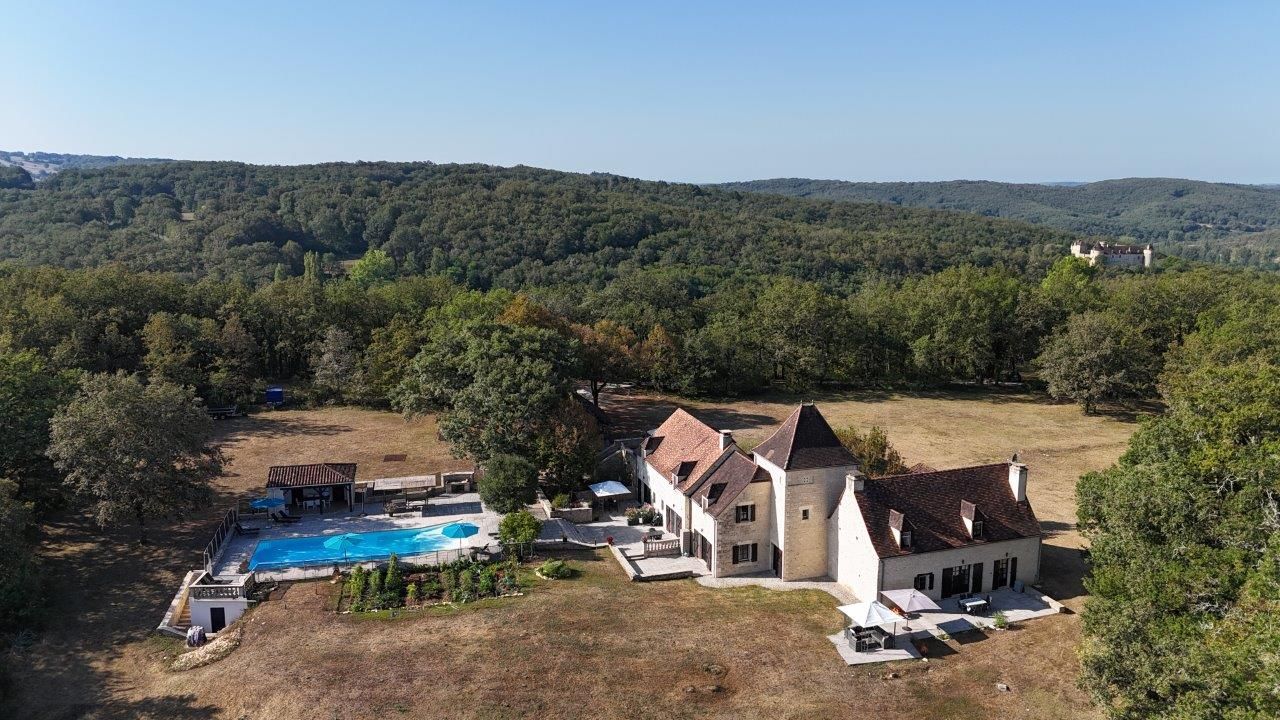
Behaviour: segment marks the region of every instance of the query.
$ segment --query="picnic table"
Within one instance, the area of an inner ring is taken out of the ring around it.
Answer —
[[[979,597],[960,599],[959,603],[966,613],[971,615],[984,614],[989,610],[989,604],[986,599]]]

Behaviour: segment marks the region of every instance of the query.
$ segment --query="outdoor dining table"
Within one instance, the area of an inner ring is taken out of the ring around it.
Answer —
[[[976,597],[959,600],[959,605],[969,614],[976,614],[985,613],[989,608],[989,604],[985,599]]]

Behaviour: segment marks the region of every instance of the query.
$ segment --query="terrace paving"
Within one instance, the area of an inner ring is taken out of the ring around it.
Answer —
[[[958,606],[958,598],[950,598],[939,602],[941,610],[920,613],[909,621],[912,631],[925,632],[935,636],[946,634],[953,635],[973,630],[989,629],[994,627],[993,614],[1002,610],[1010,624],[1061,613],[1062,604],[1031,587],[1027,587],[1020,593],[1006,588],[983,594],[990,596],[991,611],[984,615],[969,615]]]
[[[910,659],[917,659],[921,657],[914,640],[931,637],[951,637],[962,646],[969,642],[954,637],[975,631],[988,630],[994,627],[992,616],[996,611],[1003,611],[1011,624],[1060,613],[1062,604],[1028,586],[1021,594],[1008,588],[990,592],[991,613],[979,616],[966,614],[960,607],[957,598],[949,598],[939,603],[941,610],[919,613],[893,628],[896,633],[896,649],[857,653],[851,648],[842,633],[827,636],[847,665],[856,665]]]
[[[718,588],[752,586],[758,586],[773,590],[783,591],[809,589],[818,590],[828,593],[841,604],[857,603],[858,599],[851,591],[835,582],[830,580],[784,581],[777,577],[771,572],[764,572],[716,578],[709,575],[697,577],[697,581],[703,586]]]

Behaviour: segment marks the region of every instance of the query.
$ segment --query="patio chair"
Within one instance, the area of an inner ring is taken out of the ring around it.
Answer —
[[[235,526],[237,533],[247,536],[258,536],[260,533],[260,528],[252,528],[244,526],[240,523],[236,521]]]
[[[278,522],[289,523],[298,522],[303,519],[299,516],[294,516],[282,510],[271,515],[272,519]]]

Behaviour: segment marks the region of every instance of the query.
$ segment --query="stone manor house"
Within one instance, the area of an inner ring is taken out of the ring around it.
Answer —
[[[665,530],[680,538],[684,555],[700,558],[714,577],[769,572],[785,580],[831,578],[864,600],[876,600],[879,591],[914,587],[936,600],[962,594],[982,592],[1039,579],[1041,529],[1027,497],[1028,467],[1015,459],[1001,463],[868,479],[814,404],[802,404],[750,454],[739,449],[729,432],[714,429],[680,408],[674,412],[628,456],[638,499],[652,504],[662,516]]]

